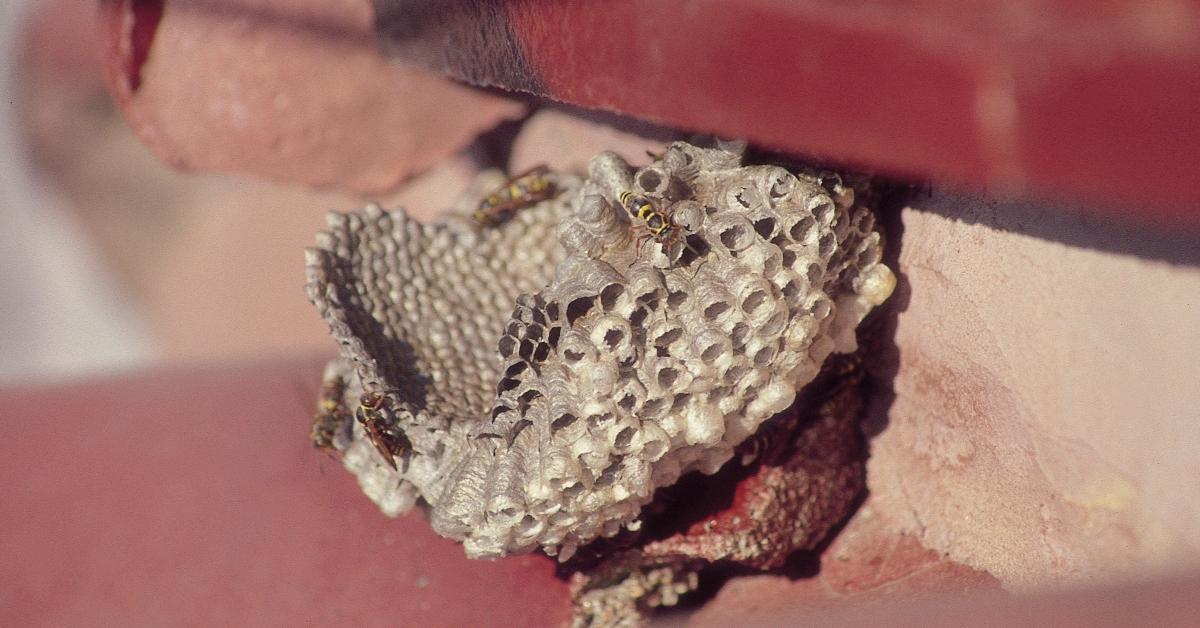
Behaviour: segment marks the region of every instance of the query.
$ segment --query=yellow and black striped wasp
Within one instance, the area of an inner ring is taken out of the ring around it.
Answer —
[[[403,431],[398,426],[395,414],[390,407],[387,396],[378,392],[367,392],[362,395],[355,415],[359,423],[363,426],[365,435],[393,470],[399,470],[394,458],[412,449],[411,443]]]
[[[554,197],[558,192],[557,185],[547,176],[549,172],[546,166],[540,165],[512,178],[500,188],[482,200],[474,213],[474,219],[480,224],[486,226],[495,226],[510,218],[516,211],[536,204]]]
[[[648,197],[625,191],[620,194],[619,199],[621,205],[632,217],[642,221],[649,233],[640,237],[634,247],[639,256],[642,245],[648,240],[652,239],[661,245],[669,258],[677,245],[682,245],[699,256],[700,252],[695,250],[688,242],[683,227],[675,223],[670,213],[661,211],[655,203]]]

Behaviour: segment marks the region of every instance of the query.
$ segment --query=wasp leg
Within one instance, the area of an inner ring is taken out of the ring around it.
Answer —
[[[654,239],[654,237],[651,233],[646,235],[640,236],[635,246],[635,264],[639,261],[640,257],[640,253],[641,249],[646,241]]]

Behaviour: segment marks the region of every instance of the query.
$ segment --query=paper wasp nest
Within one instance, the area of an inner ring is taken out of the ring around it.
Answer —
[[[386,513],[400,513],[423,498],[437,532],[463,542],[470,556],[496,556],[540,548],[566,557],[582,544],[640,525],[639,514],[657,490],[693,470],[714,474],[759,425],[791,404],[798,389],[814,379],[829,353],[854,351],[856,324],[891,293],[894,276],[880,261],[881,245],[870,210],[854,203],[854,190],[839,180],[767,166],[742,166],[740,153],[674,143],[659,160],[635,172],[614,153],[596,155],[586,181],[558,175],[559,196],[516,213],[510,221],[485,230],[458,223],[431,227],[371,206],[361,213],[331,216],[330,230],[308,254],[309,294],[342,347],[346,368],[333,365],[329,375],[350,382],[337,401],[345,419],[363,390],[385,393],[412,448],[398,456],[399,470],[393,470],[366,439],[358,423],[344,419],[331,442],[367,493]],[[618,202],[623,191],[647,196],[688,234],[687,246],[662,247]]]

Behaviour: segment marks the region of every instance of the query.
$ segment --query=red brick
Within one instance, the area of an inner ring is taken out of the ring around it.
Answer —
[[[1200,161],[1200,124],[1196,124],[1200,85],[1200,5],[1146,0],[1000,2],[910,1],[839,3],[740,3],[625,0],[603,5],[506,2],[519,45],[547,96],[696,130],[748,137],[766,145],[896,173],[1084,204],[1114,216],[1196,226],[1200,223],[1192,192],[1182,184]],[[496,59],[458,70],[459,75],[485,75]]]
[[[550,94],[571,101],[701,130],[754,138],[766,144],[902,169],[952,152],[958,158],[958,169],[979,177],[984,171],[981,148],[973,132],[974,75],[969,65],[956,58],[922,51],[887,29],[832,22],[824,16],[756,4],[736,6],[715,2],[687,7],[622,2],[606,4],[603,10],[580,5],[512,5],[510,17]],[[569,38],[541,24],[581,24]],[[909,82],[917,74],[923,78],[919,91]]]
[[[373,43],[371,7],[366,0],[292,2],[283,0],[214,0],[202,3],[159,0],[106,0],[104,7],[107,74],[118,106],[135,131],[161,158],[179,169],[245,173],[283,181],[341,188],[371,194],[386,192],[408,177],[448,157],[504,119],[522,116],[525,105],[382,60]]]
[[[1155,201],[1169,196],[1195,205],[1196,196],[1191,187],[1200,164],[1200,62],[1175,65],[1144,56],[1123,55],[1095,67],[1076,67],[1050,81],[1028,81],[1018,90],[1017,103],[1023,115],[1018,129],[1022,163],[1030,180],[1067,181],[1078,188],[1078,200],[1111,205],[1117,199]]]
[[[317,389],[319,361],[217,371],[177,370],[75,385],[0,392],[7,417],[6,437],[25,446],[11,448],[0,460],[5,486],[0,503],[1,588],[4,592],[0,624],[21,625],[548,625],[564,622],[568,612],[567,586],[553,576],[554,564],[544,557],[521,557],[492,562],[466,560],[459,544],[437,537],[418,513],[392,520],[379,513],[338,465],[312,449],[306,438],[312,408],[297,390]]]

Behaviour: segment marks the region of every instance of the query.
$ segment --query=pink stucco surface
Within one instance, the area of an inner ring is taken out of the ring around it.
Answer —
[[[875,509],[873,500],[869,499],[807,569],[792,569],[800,573],[751,575],[733,579],[722,588],[714,599],[696,613],[691,624],[698,627],[713,627],[737,624],[765,625],[787,618],[799,620],[815,613],[936,593],[947,595],[999,590],[999,582],[987,573],[967,567],[922,546],[915,536],[897,532],[894,524]]]
[[[867,478],[879,508],[928,547],[1000,578],[1005,585],[1017,589],[1096,583],[1200,566],[1200,490],[1195,480],[1195,458],[1200,442],[1200,288],[1196,235],[1147,231],[1119,222],[1090,221],[1067,210],[1028,201],[1001,201],[938,192],[902,211],[896,236],[901,280],[894,306],[899,308],[891,357],[893,400],[878,421]]]

